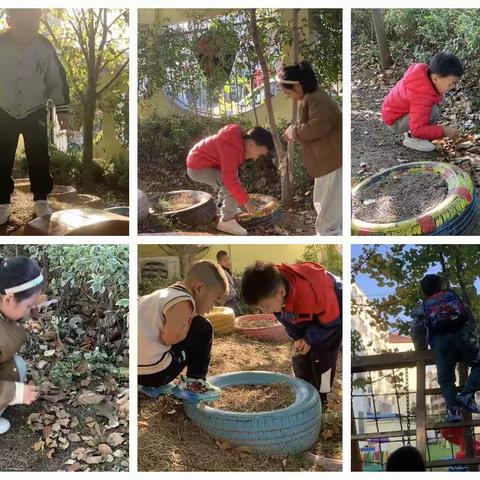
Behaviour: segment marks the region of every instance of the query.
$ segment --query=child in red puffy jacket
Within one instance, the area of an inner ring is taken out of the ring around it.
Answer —
[[[403,146],[425,152],[436,150],[431,141],[445,136],[453,138],[459,136],[459,131],[453,127],[436,124],[440,113],[439,105],[443,100],[444,94],[454,88],[464,73],[463,65],[456,56],[441,51],[433,57],[429,65],[421,63],[414,64],[409,67],[402,78],[387,95],[382,106],[382,116],[384,123],[396,133],[404,133]]]
[[[236,235],[246,235],[247,231],[236,222],[235,217],[240,211],[239,206],[243,207],[247,212],[252,212],[256,209],[249,201],[249,197],[238,177],[238,168],[247,160],[256,160],[260,157],[267,154],[273,147],[273,140],[271,132],[258,126],[245,133],[238,124],[229,124],[221,129],[218,133],[204,139],[193,146],[187,157],[187,174],[193,181],[209,185],[219,190],[218,201],[221,211],[221,217],[217,226],[217,230]]]

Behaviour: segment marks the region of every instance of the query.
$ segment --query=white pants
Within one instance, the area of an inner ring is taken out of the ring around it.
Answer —
[[[315,224],[316,234],[324,236],[329,235],[341,236],[342,230],[342,166],[334,171],[321,177],[315,178],[314,184],[313,197],[314,207],[317,213],[317,218]]]

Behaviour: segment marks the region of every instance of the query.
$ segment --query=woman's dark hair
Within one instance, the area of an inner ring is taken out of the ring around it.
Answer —
[[[460,60],[455,55],[444,52],[440,52],[433,57],[429,65],[429,74],[437,74],[441,77],[446,77],[450,75],[453,75],[457,77],[462,77],[464,73],[464,68]]]
[[[273,149],[274,145],[272,135],[270,131],[262,127],[256,126],[249,130],[244,136],[245,139],[249,139],[254,141],[256,145],[261,146],[265,146],[269,151]]]
[[[16,287],[37,278],[41,273],[37,264],[28,257],[20,256],[5,260],[0,257],[0,295],[5,295],[5,289]],[[19,292],[14,294],[15,299],[19,302],[29,298],[43,289],[43,281],[42,283],[27,290]]]
[[[421,279],[420,285],[425,296],[428,297],[438,292],[442,289],[442,282],[441,277],[435,274],[427,274]]]
[[[284,66],[281,70],[279,76],[282,80],[298,81],[302,87],[304,93],[311,93],[318,89],[318,81],[314,72],[309,62],[303,61],[296,65]],[[294,85],[292,84],[286,84],[282,83],[282,88],[289,89],[293,89]]]
[[[425,463],[418,449],[412,446],[402,446],[393,452],[388,458],[386,466],[386,471],[394,471],[398,472],[403,471],[425,471],[426,469]]]
[[[248,305],[256,305],[260,300],[272,296],[281,285],[283,281],[283,277],[273,263],[269,262],[257,261],[256,263],[246,268],[242,277],[242,286],[241,284],[242,297]]]

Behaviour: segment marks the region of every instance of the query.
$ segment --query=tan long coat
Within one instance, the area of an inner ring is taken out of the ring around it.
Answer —
[[[332,172],[342,166],[342,112],[337,104],[323,89],[319,88],[314,92],[307,93],[300,104],[298,113],[297,124],[293,129],[293,137],[300,143],[302,160],[309,175],[316,178]]]
[[[7,407],[13,400],[15,396],[15,383],[20,381],[19,373],[15,362],[14,357],[26,340],[26,333],[23,327],[17,322],[6,320],[0,313],[0,411]]]

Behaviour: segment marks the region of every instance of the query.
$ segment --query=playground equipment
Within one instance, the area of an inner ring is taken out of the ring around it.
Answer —
[[[206,380],[213,385],[221,389],[239,385],[269,385],[279,383],[288,383],[295,396],[294,403],[286,408],[272,411],[253,413],[231,412],[213,408],[204,403],[195,403],[184,401],[184,409],[187,416],[209,434],[218,440],[228,442],[237,446],[244,447],[256,453],[267,455],[294,455],[306,451],[317,441],[321,425],[321,404],[319,394],[313,386],[302,380],[283,374],[258,371],[228,373],[210,377]]]
[[[228,335],[234,332],[235,324],[235,314],[232,308],[221,306],[214,307],[214,308],[204,316],[212,323],[213,329],[215,334],[220,335]]]
[[[453,428],[451,423],[427,423],[426,395],[441,395],[440,388],[426,388],[426,366],[435,364],[432,350],[421,350],[360,356],[352,360],[351,373],[356,374],[360,373],[370,375],[370,384],[372,383],[371,372],[377,371],[383,373],[390,370],[395,377],[397,369],[403,369],[416,368],[416,388],[414,392],[396,390],[394,394],[398,405],[400,396],[405,395],[407,399],[411,394],[415,394],[416,403],[414,412],[407,406],[407,414],[399,414],[400,430],[394,430],[382,431],[378,420],[379,414],[376,409],[376,398],[379,394],[375,395],[373,391],[359,394],[352,394],[352,471],[360,471],[364,468],[359,442],[375,441],[378,445],[380,466],[384,467],[382,450],[383,438],[390,442],[400,442],[404,444],[415,442],[416,447],[426,460],[426,467],[431,470],[441,468],[456,469],[465,465],[470,471],[477,471],[480,464],[480,458],[477,454],[473,427],[480,426],[480,420],[472,420],[471,413],[463,412],[463,422],[455,423],[455,427],[463,432],[464,449],[465,455],[461,458],[454,458],[453,449],[451,458],[431,459],[430,446],[426,433],[440,430]],[[357,433],[357,420],[361,420],[354,415],[353,405],[354,397],[370,396],[377,432]],[[465,365],[460,365],[460,385],[464,383],[467,373]],[[416,428],[410,428],[410,419],[414,419]]]
[[[449,428],[444,428],[440,430],[442,435],[445,439],[451,443],[459,446],[460,450],[455,455],[456,460],[462,460],[466,458],[465,445],[465,441],[462,428],[451,427]],[[474,443],[474,451],[476,457],[480,457],[480,441],[476,440]]]
[[[29,222],[23,229],[23,235],[48,236],[60,236],[109,235],[116,236],[129,234],[129,221],[125,216],[94,209],[69,209],[56,212],[52,214],[37,218]]]
[[[278,322],[273,314],[254,314],[250,315],[244,315],[236,318],[235,323],[235,332],[242,335],[262,341],[267,341],[283,343],[289,341],[290,339],[284,327]],[[262,326],[257,326],[259,322]]]
[[[430,173],[440,175],[447,185],[447,196],[442,202],[432,209],[424,212],[418,217],[390,223],[369,223],[352,216],[352,234],[357,235],[463,235],[471,233],[476,223],[478,198],[471,177],[459,167],[445,163],[437,162],[414,162],[389,168],[367,178],[352,189],[352,198],[361,194],[362,190],[388,177],[397,178],[406,175],[414,175],[420,173],[426,174]]]

